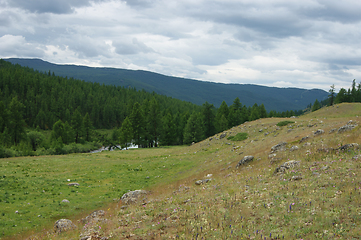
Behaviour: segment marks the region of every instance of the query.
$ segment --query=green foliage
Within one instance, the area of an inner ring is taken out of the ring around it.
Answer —
[[[184,143],[186,144],[190,144],[194,142],[198,142],[202,140],[203,138],[202,124],[202,120],[200,115],[196,113],[193,113],[188,120],[184,130]]]
[[[277,123],[276,125],[280,127],[285,126],[289,124],[291,124],[295,122],[293,121],[285,120],[287,121],[282,121]]]
[[[31,147],[32,145],[32,150],[35,151],[40,146],[41,146],[45,139],[45,137],[42,133],[35,131],[30,131],[27,135],[28,138],[30,142]]]
[[[313,112],[321,108],[320,102],[316,99],[312,107],[312,112]]]
[[[248,133],[240,132],[242,133],[239,133],[234,136],[230,136],[226,139],[233,141],[242,141],[247,139],[248,137]]]
[[[129,118],[127,117],[123,122],[121,128],[120,127],[119,141],[122,148],[126,148],[127,149],[131,143],[134,135],[133,136],[133,131],[132,124]]]

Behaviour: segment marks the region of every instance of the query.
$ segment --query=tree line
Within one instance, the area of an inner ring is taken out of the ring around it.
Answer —
[[[218,109],[207,102],[200,106],[166,96],[126,87],[104,85],[56,76],[50,72],[45,73],[0,60],[0,141],[2,145],[9,148],[23,144],[34,152],[41,147],[46,150],[51,149],[52,153],[64,153],[64,146],[72,145],[72,149],[77,144],[83,144],[91,142],[98,142],[92,147],[96,147],[100,145],[113,145],[120,144],[126,148],[130,142],[141,147],[156,147],[160,145],[181,145],[200,141],[208,137],[237,125],[260,118],[269,117],[288,117],[301,114],[303,111],[289,111],[280,113],[273,111],[267,112],[263,104],[250,106],[243,105],[237,97],[229,107],[224,101]],[[113,129],[110,139],[100,134],[96,129]],[[44,145],[44,130],[52,130],[48,142]]]

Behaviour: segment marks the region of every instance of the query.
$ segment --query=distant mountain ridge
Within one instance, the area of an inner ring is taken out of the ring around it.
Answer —
[[[206,101],[219,107],[223,100],[230,106],[236,97],[239,97],[241,103],[247,106],[251,106],[255,103],[259,104],[263,103],[268,111],[275,110],[280,112],[290,110],[299,110],[305,108],[317,99],[321,101],[327,98],[328,94],[325,90],[315,89],[310,90],[297,88],[283,88],[271,87],[249,84],[230,84],[216,83],[168,76],[152,72],[140,70],[131,70],[112,68],[99,68],[83,66],[69,65],[60,65],[47,62],[40,59],[32,59],[10,58],[4,60],[40,71],[54,73],[59,76],[78,79],[91,82],[97,82],[101,84],[129,87],[135,88],[139,90],[143,89],[149,92],[154,92],[200,105],[206,102]]]

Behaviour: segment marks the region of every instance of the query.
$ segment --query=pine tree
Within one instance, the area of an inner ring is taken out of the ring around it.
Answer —
[[[73,114],[71,122],[72,129],[74,130],[75,140],[76,143],[79,143],[80,141],[80,137],[82,136],[83,128],[83,118],[80,113],[78,109],[76,109]]]
[[[206,102],[203,104],[202,115],[202,119],[204,130],[204,134],[206,138],[214,135],[215,134],[215,130],[214,121],[215,121],[214,108],[213,104],[208,104],[210,103]]]
[[[203,135],[202,122],[198,113],[193,113],[188,120],[186,127],[185,125],[184,134],[184,142],[185,144],[189,144],[194,142],[198,142],[203,139]]]
[[[133,106],[132,112],[130,115],[130,119],[133,131],[133,138],[134,144],[139,146],[140,148],[144,143],[144,117],[141,111],[141,108],[139,103],[137,101]]]
[[[318,100],[316,99],[312,107],[312,112],[313,112],[321,108],[321,106]]]
[[[130,145],[134,134],[133,133],[132,124],[129,118],[130,117],[126,117],[122,124],[121,129],[120,127],[119,141],[122,148],[124,148],[128,149],[129,145]]]
[[[85,140],[86,141],[91,141],[92,125],[90,118],[88,113],[87,112],[83,119],[83,132]]]
[[[16,145],[23,139],[24,139],[26,135],[25,130],[25,122],[23,118],[23,110],[25,107],[22,103],[18,101],[17,97],[14,97],[10,103],[9,106],[9,128],[8,128],[10,136],[11,142],[15,144]]]
[[[331,87],[329,91],[330,94],[328,95],[330,100],[330,105],[331,107],[334,103],[335,97],[335,88],[334,84],[329,87]]]

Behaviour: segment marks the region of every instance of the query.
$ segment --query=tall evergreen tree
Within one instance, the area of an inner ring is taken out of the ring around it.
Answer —
[[[334,84],[330,86],[329,94],[330,92],[329,96],[328,94],[330,101],[330,105],[331,107],[334,103],[335,99],[335,88]]]
[[[316,99],[312,107],[312,112],[317,110],[321,108],[321,106],[318,100]]]
[[[129,118],[130,117],[126,117],[122,124],[121,129],[120,127],[120,132],[119,141],[122,148],[124,148],[128,149],[128,148],[132,141],[133,135],[132,123],[131,122]]]
[[[88,113],[86,113],[85,117],[84,115],[82,126],[83,124],[83,132],[85,140],[86,141],[91,141],[92,125],[90,118]]]
[[[130,116],[130,120],[132,125],[133,133],[133,138],[134,144],[140,146],[138,147],[142,147],[144,143],[144,118],[143,113],[142,113],[140,104],[137,101],[133,106],[132,112],[131,112]]]
[[[25,107],[22,103],[18,101],[17,97],[14,97],[10,103],[9,106],[9,128],[8,128],[10,136],[11,142],[17,145],[21,140],[25,138],[26,135],[25,130],[25,122],[23,118],[23,111]]]
[[[184,142],[185,144],[189,144],[193,142],[198,142],[202,140],[203,139],[203,135],[202,122],[201,118],[198,113],[193,113],[188,120],[186,127],[185,125],[184,134]]]
[[[80,137],[82,136],[83,128],[83,118],[80,113],[78,109],[76,109],[73,114],[71,122],[72,129],[73,129],[75,137],[75,142],[78,143],[80,142]]]
[[[161,122],[159,105],[158,101],[153,97],[151,101],[150,100],[149,111],[147,115],[147,127],[149,135],[151,142],[151,146],[157,147],[158,145],[159,138],[160,132],[160,128]]]
[[[203,104],[202,115],[202,119],[204,130],[204,134],[206,138],[207,138],[214,135],[216,133],[214,123],[215,119],[214,108],[213,104],[208,104],[210,103],[206,102]]]

